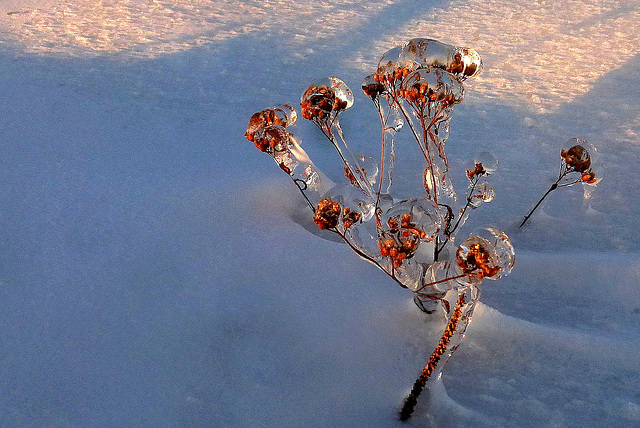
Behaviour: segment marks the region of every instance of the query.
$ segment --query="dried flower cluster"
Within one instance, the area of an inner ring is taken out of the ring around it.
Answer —
[[[377,266],[399,285],[412,291],[417,306],[430,314],[440,307],[448,321],[444,334],[408,398],[400,415],[403,420],[409,417],[428,378],[438,373],[462,339],[480,292],[479,286],[484,279],[496,280],[510,273],[515,263],[515,253],[507,235],[495,226],[478,229],[456,247],[456,234],[465,223],[471,210],[493,200],[494,192],[487,179],[496,170],[497,160],[489,154],[482,152],[465,172],[469,182],[465,198],[459,203],[449,176],[451,172],[445,149],[453,108],[464,99],[464,81],[477,75],[482,70],[482,61],[476,50],[448,45],[431,39],[417,38],[386,52],[379,61],[377,69],[363,80],[362,90],[374,103],[381,122],[381,140],[379,161],[352,153],[340,125],[339,116],[353,105],[354,95],[343,81],[333,76],[311,85],[303,91],[300,102],[302,117],[312,122],[334,146],[343,164],[347,183],[336,185],[313,164],[297,139],[286,129],[295,122],[296,112],[288,104],[263,110],[253,115],[248,126],[246,136],[260,150],[270,155],[292,179],[312,210],[314,223],[321,229],[338,235],[356,254]],[[425,194],[412,198],[394,198],[393,171],[397,154],[395,142],[397,135],[408,128],[406,136],[414,143],[418,154],[424,161],[421,184]],[[581,144],[561,152],[563,164],[556,187],[578,183],[596,184],[589,154]],[[578,178],[568,183],[575,173]]]
[[[587,142],[577,138],[573,138],[565,144],[571,148],[560,150],[561,160],[560,171],[557,179],[542,197],[525,217],[519,227],[523,227],[532,215],[550,193],[557,188],[571,186],[575,184],[581,183],[586,186],[595,186],[600,182],[601,178],[597,178],[596,174],[593,170],[592,165],[592,157],[589,151],[585,146],[589,146]],[[595,147],[591,146],[592,152],[595,152]]]
[[[334,91],[326,85],[317,86],[313,85],[308,87],[302,97],[301,108],[302,115],[304,119],[321,122],[329,117],[333,114],[336,114],[347,108],[347,101],[336,98]]]
[[[490,246],[484,239],[477,236],[473,236],[457,249],[456,260],[457,264],[465,275],[471,276],[475,276],[479,279],[486,278],[491,278],[497,275],[500,271],[499,261],[495,259],[494,254],[491,250]]]
[[[446,348],[451,340],[460,341],[478,296],[478,286],[483,279],[495,279],[510,272],[516,259],[506,234],[494,228],[487,229],[490,236],[486,239],[474,234],[453,252],[455,233],[464,224],[469,210],[493,199],[493,191],[485,180],[495,167],[487,167],[485,161],[477,160],[467,174],[470,182],[465,205],[459,206],[449,178],[449,166],[444,146],[448,136],[448,127],[453,107],[463,101],[463,81],[481,72],[482,60],[474,50],[447,45],[431,39],[414,39],[389,51],[380,60],[377,70],[363,80],[362,89],[377,108],[381,122],[382,134],[380,159],[377,164],[351,152],[340,126],[339,115],[353,105],[353,95],[345,83],[336,77],[330,77],[308,87],[302,94],[300,104],[302,117],[312,122],[335,147],[343,164],[348,183],[336,186],[313,164],[299,142],[287,128],[295,122],[296,112],[288,105],[265,109],[253,115],[248,126],[246,136],[260,150],[270,155],[293,180],[313,211],[313,220],[319,228],[337,234],[360,256],[374,264],[400,285],[413,291],[418,306],[426,312],[433,312],[440,303],[450,324],[428,364],[427,377],[443,366],[436,367],[441,357],[449,357],[456,347]],[[409,137],[414,141],[425,164],[422,174],[423,197],[396,200],[392,195],[396,135],[406,124],[409,128]],[[403,417],[409,416],[413,408],[404,407]],[[452,313],[450,300],[459,300]],[[413,392],[413,402],[420,392]]]
[[[378,243],[380,250],[380,255],[384,257],[389,257],[394,267],[398,268],[402,265],[402,261],[413,256],[418,247],[420,241],[426,239],[426,233],[414,223],[412,223],[412,213],[404,213],[397,217],[389,218],[388,223],[389,229],[383,232],[379,238]]]
[[[578,180],[579,182],[583,182],[588,184],[592,184],[596,183],[595,174],[591,169],[591,158],[589,152],[582,145],[576,145],[567,150],[561,150],[561,156],[568,172],[577,172],[581,174]]]
[[[315,211],[314,221],[320,229],[333,229],[337,226],[341,212],[341,208],[339,203],[335,202],[327,198],[323,198],[318,204]]]

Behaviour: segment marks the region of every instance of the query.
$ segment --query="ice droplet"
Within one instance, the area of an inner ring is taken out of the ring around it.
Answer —
[[[473,208],[477,208],[483,203],[487,203],[492,201],[495,197],[495,191],[485,182],[483,182],[478,184],[474,187],[473,191],[469,197],[469,205]]]
[[[361,155],[356,154],[355,157],[364,175],[369,182],[373,186],[377,182],[379,170],[378,162],[369,156]]]
[[[402,283],[406,287],[412,290],[418,289],[422,284],[422,280],[425,270],[425,265],[412,258],[404,259],[401,264],[394,269],[396,279]]]
[[[302,180],[306,183],[307,189],[312,190],[318,190],[318,185],[320,180],[318,172],[309,163],[306,167],[302,176]]]
[[[437,296],[441,297],[454,286],[455,282],[453,279],[447,281],[447,278],[451,278],[453,276],[451,270],[451,262],[437,261],[429,266],[425,272],[423,279],[422,290],[420,290],[421,293],[430,296]]]
[[[345,235],[351,244],[372,260],[383,261],[379,251],[377,234],[373,225],[373,228],[371,222],[365,223],[357,223],[353,225],[345,231]]]
[[[331,83],[331,88],[333,91],[337,100],[341,103],[345,105],[344,109],[348,109],[353,105],[354,101],[354,97],[352,92],[345,82],[340,79],[330,75],[329,79]]]
[[[509,274],[515,265],[515,251],[506,233],[499,229],[494,227],[488,227],[484,229],[494,238],[493,243],[499,262],[501,270],[500,271],[499,276],[490,278],[488,279],[498,279]]]
[[[403,52],[402,46],[396,46],[383,54],[379,61],[378,65],[378,69],[382,74],[386,74],[386,72],[394,72],[398,64],[398,62]]]
[[[394,120],[392,126],[391,126],[394,132],[399,132],[403,129],[404,125],[404,121],[401,117],[397,116],[393,118],[395,119]]]

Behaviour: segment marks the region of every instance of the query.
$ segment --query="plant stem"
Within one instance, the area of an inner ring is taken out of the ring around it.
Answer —
[[[456,276],[450,277],[440,280],[429,283],[424,285],[420,288],[415,291],[416,294],[421,295],[420,292],[421,291],[426,287],[438,284],[449,281],[458,279],[467,276],[466,274],[462,274]]]
[[[417,404],[417,400],[431,375],[435,370],[438,363],[447,350],[447,346],[456,331],[458,323],[462,315],[462,307],[466,302],[464,293],[461,293],[454,308],[454,311],[436,348],[430,357],[425,367],[418,378],[415,382],[409,395],[405,400],[403,407],[399,414],[400,420],[405,421],[409,419],[414,411]]]
[[[560,179],[557,180],[547,191],[543,196],[533,208],[524,218],[522,222],[519,227],[523,227],[524,225],[528,220],[534,212],[548,195],[551,191],[555,190],[558,186]]]
[[[479,177],[475,177],[473,182],[468,193],[467,200],[465,206],[459,215],[455,224],[452,228],[446,228],[444,233],[447,238],[451,237],[457,229],[467,210],[471,204],[472,199],[472,195],[479,180]],[[439,248],[437,242],[435,247],[434,254],[434,260],[437,261],[439,255],[442,251],[449,241],[449,238],[443,242]]]
[[[385,167],[389,169],[388,173],[389,177],[387,193],[390,192],[392,182],[393,168],[393,162],[392,157],[394,141],[392,137],[391,146],[390,165],[385,166],[386,146],[386,133],[388,128],[386,125],[392,108],[389,109],[386,120],[379,100],[374,100],[374,103],[377,109],[381,123],[382,132],[381,139],[381,153],[378,184],[378,189],[376,195],[376,200],[374,209],[374,213],[376,220],[377,227],[379,231],[382,229],[382,225],[379,212],[378,211],[383,184],[385,171]]]

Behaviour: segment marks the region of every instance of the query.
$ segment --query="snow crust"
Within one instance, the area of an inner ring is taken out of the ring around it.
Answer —
[[[469,427],[640,427],[640,224],[637,174],[640,169],[640,34],[637,5],[623,1],[359,1],[169,1],[11,0],[0,3],[0,140],[0,426],[104,427],[255,427],[402,426],[395,414],[441,334],[444,320],[419,313],[409,295],[343,245],[305,228],[304,203],[285,175],[242,136],[253,112],[280,102],[296,104],[303,89],[316,78],[336,74],[354,90],[357,103],[342,116],[344,131],[357,152],[376,154],[379,131],[374,108],[357,89],[381,53],[410,37],[433,37],[478,49],[485,59],[485,72],[477,82],[468,80],[466,100],[454,111],[448,150],[459,191],[466,185],[463,169],[474,155],[488,149],[501,161],[493,182],[497,199],[473,212],[466,229],[489,222],[507,231],[517,251],[514,273],[499,281],[486,283],[465,340],[406,426]],[[522,230],[517,227],[523,216],[556,178],[561,144],[572,137],[585,138],[599,147],[603,180],[587,201],[578,187],[557,190]],[[336,156],[311,125],[303,122],[293,129],[314,161],[336,181],[341,178]],[[540,22],[548,26],[548,39],[541,38]]]

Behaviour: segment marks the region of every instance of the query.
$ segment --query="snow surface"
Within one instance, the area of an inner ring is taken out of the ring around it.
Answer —
[[[356,105],[342,116],[345,133],[360,152],[377,154],[378,127],[374,108],[356,89],[384,51],[413,37],[430,37],[477,48],[485,59],[485,72],[467,85],[467,98],[455,110],[448,147],[453,166],[459,171],[478,152],[489,149],[501,162],[493,181],[497,200],[475,211],[467,229],[489,222],[508,231],[517,250],[515,272],[498,282],[486,282],[467,337],[406,426],[469,427],[640,427],[640,238],[638,178],[640,158],[640,1],[590,0],[522,2],[496,0],[436,1],[384,0],[268,1],[142,0],[12,0],[0,2],[1,148],[0,187],[0,427],[400,427],[396,412],[442,332],[443,319],[423,316],[411,302],[411,295],[342,245],[301,228],[301,198],[282,171],[242,137],[251,113],[279,102],[296,103],[304,87],[319,77],[336,74],[356,91]],[[516,228],[521,218],[556,177],[559,146],[571,137],[586,138],[599,147],[602,182],[587,201],[579,188],[559,189],[521,231]],[[338,180],[337,157],[309,124],[301,123],[294,130],[316,163]]]

